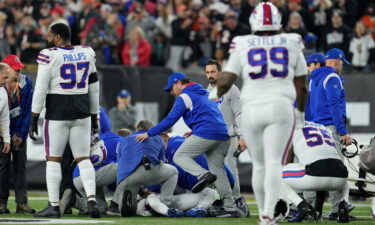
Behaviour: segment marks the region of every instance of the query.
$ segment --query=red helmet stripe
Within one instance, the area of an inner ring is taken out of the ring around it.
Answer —
[[[271,8],[269,4],[265,3],[264,5],[263,3],[263,13],[264,11],[263,18],[263,25],[272,25],[272,23]]]

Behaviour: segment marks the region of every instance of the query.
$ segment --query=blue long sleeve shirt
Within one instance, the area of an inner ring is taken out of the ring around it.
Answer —
[[[310,93],[308,109],[311,116],[310,121],[327,126],[330,125],[334,125],[338,132],[340,136],[342,136],[348,133],[346,126],[346,105],[344,85],[344,81],[342,76],[338,75],[334,69],[330,67],[325,66],[315,70],[312,73],[312,77],[310,87]]]
[[[201,85],[191,82],[183,90],[181,94],[177,98],[171,111],[166,118],[162,120],[159,124],[151,128],[148,132],[148,136],[151,137],[157,135],[170,128],[182,117],[188,127],[192,130],[192,134],[206,139],[215,140],[228,140],[229,138],[227,128],[222,115],[216,103],[212,102],[208,99],[208,91]]]
[[[105,133],[111,131],[112,127],[111,126],[110,120],[108,116],[108,115],[103,107],[100,107],[100,115],[99,119],[100,117],[99,123],[100,121],[100,134]]]
[[[21,73],[19,76],[18,86],[15,97],[13,99],[9,98],[9,104],[10,126],[10,134],[12,137],[15,133],[24,140],[27,139],[28,135],[29,125],[31,117],[31,105],[33,93],[32,80],[27,76]]]
[[[161,137],[157,136],[148,138],[148,139],[142,142],[137,142],[135,138],[138,134],[141,134],[145,132],[137,132],[121,139],[117,147],[117,157],[118,165],[117,184],[126,178],[129,176],[137,169],[141,162],[142,158],[146,155],[152,165],[159,165],[161,161],[165,161],[165,149],[163,141]]]

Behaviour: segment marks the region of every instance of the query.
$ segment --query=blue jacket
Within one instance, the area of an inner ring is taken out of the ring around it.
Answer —
[[[33,93],[32,81],[27,75],[20,74],[19,77],[17,96],[13,100],[12,102],[9,98],[10,131],[10,135],[12,136],[16,134],[20,137],[25,140],[28,136],[29,124],[31,116],[31,105]]]
[[[174,155],[177,150],[184,141],[185,139],[186,138],[177,136],[169,139],[168,146],[165,152],[166,159],[168,163],[176,167],[177,168],[179,173],[178,178],[178,186],[185,189],[191,190],[191,189],[198,181],[197,177],[196,177],[185,171],[180,167],[176,164],[174,163],[173,158]],[[195,160],[199,165],[208,170],[208,166],[207,161],[205,155],[201,155],[197,157],[196,156]],[[234,185],[235,179],[233,175],[227,167],[225,165],[225,167],[229,181],[232,187]]]
[[[148,136],[152,137],[172,127],[182,116],[188,127],[192,130],[192,134],[206,139],[215,140],[228,140],[229,138],[227,128],[222,115],[216,103],[213,102],[208,99],[208,91],[201,85],[191,82],[188,86],[184,88],[180,96],[178,96],[172,109],[168,116],[155,126],[148,131]]]
[[[162,138],[158,136],[149,138],[143,142],[137,142],[135,138],[138,134],[144,133],[144,131],[140,132],[137,132],[130,135],[121,139],[118,145],[117,150],[118,167],[117,182],[118,183],[120,182],[130,175],[137,169],[141,162],[145,154],[150,161],[152,165],[159,165],[160,161],[164,161],[165,147]]]
[[[100,134],[110,131],[111,131],[112,127],[111,129],[111,124],[108,116],[104,108],[102,107],[100,107],[100,115],[99,119],[100,117],[99,123],[100,121]]]
[[[99,165],[94,167],[95,171],[99,170],[102,167],[111,163],[116,163],[117,161],[117,156],[116,149],[117,145],[120,140],[120,137],[117,135],[109,131],[110,132],[103,133],[99,135],[100,137],[104,142],[104,144],[107,150],[107,157],[105,161],[104,161]],[[76,166],[73,172],[73,178],[80,176],[80,174],[78,166]]]
[[[340,136],[347,134],[348,132],[345,125],[346,119],[346,105],[344,85],[344,81],[342,76],[338,75],[334,69],[330,67],[325,66],[317,69],[312,72],[312,77],[310,87],[309,104],[306,108],[306,115],[310,115],[310,118],[306,118],[313,122],[327,126],[328,125],[334,125],[338,132]]]

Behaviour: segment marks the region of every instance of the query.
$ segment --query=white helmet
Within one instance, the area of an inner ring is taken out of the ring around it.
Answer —
[[[93,166],[99,166],[102,162],[106,160],[107,156],[107,150],[104,144],[104,141],[100,139],[100,136],[96,134],[92,134],[94,135],[91,135],[90,152],[90,159]]]
[[[252,31],[254,32],[261,31],[279,31],[281,27],[281,18],[282,18],[280,13],[276,6],[275,6],[271,3],[267,2],[263,2],[258,4],[251,14],[249,19]]]

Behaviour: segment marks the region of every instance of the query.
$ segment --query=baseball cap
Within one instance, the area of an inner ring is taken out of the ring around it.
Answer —
[[[131,97],[131,96],[130,92],[126,89],[121,90],[118,94],[118,97],[122,98]]]
[[[339,59],[343,61],[347,64],[350,65],[350,63],[347,59],[346,61],[345,55],[343,51],[337,48],[333,48],[329,50],[326,53],[325,59],[327,60],[328,59]]]
[[[163,90],[166,92],[170,92],[170,90],[175,82],[182,80],[186,78],[186,75],[182,73],[178,72],[174,72],[176,73],[172,73],[169,77],[168,80],[168,84],[165,86]]]
[[[323,54],[319,53],[314,53],[310,55],[306,60],[306,64],[315,63],[325,63],[325,56]]]
[[[18,70],[23,69],[21,68],[25,67],[21,62],[19,58],[17,57],[19,56],[13,55],[10,55],[6,56],[3,60],[3,62],[10,66],[12,69],[17,71]]]

